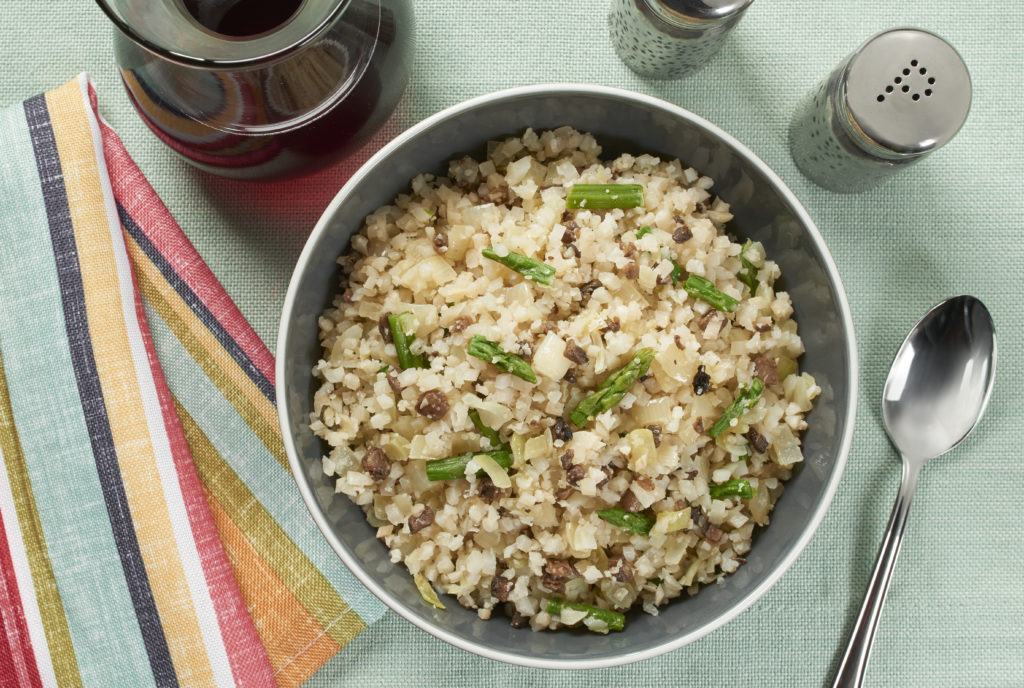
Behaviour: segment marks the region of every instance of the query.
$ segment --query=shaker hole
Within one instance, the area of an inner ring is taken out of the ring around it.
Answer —
[[[935,78],[933,77],[929,77],[927,81],[928,81],[929,84],[934,84],[935,82]]]
[[[895,88],[891,85],[887,85],[889,86],[886,86],[885,91],[888,93],[892,93],[894,89]]]
[[[918,72],[922,75],[926,74],[927,71],[925,67],[921,67]]]
[[[894,82],[897,84],[898,84],[902,82],[902,77],[898,76],[894,78]]]
[[[885,96],[880,94],[880,95],[877,96],[877,101],[880,102],[884,102],[885,98]]]
[[[926,96],[930,96],[932,95],[932,91],[931,89],[927,89],[924,91],[924,95]]]
[[[918,60],[914,59],[910,61],[911,66],[917,66],[918,64]]]
[[[903,85],[901,89],[903,91],[902,92],[906,93],[909,92],[909,85]]]
[[[911,70],[908,68],[904,68],[902,71],[903,75],[909,75]]]
[[[912,100],[917,101],[920,99],[920,94],[916,93],[915,92],[912,96]]]

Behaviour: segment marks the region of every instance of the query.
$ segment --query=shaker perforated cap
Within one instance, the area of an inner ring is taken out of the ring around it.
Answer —
[[[883,154],[906,156],[922,155],[940,147],[955,135],[966,119],[970,107],[972,91],[968,71],[960,55],[940,37],[922,30],[905,28],[887,31],[877,35],[864,44],[850,59],[845,76],[845,103],[854,138]]]
[[[714,22],[727,19],[741,13],[746,10],[753,0],[647,0],[648,4],[669,20],[689,22],[697,21],[704,22]]]

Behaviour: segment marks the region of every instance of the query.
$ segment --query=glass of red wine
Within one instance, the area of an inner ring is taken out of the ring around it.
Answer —
[[[115,58],[130,99],[148,127],[166,144],[198,168],[223,176],[257,180],[284,179],[310,173],[335,163],[361,146],[391,115],[407,84],[414,30],[410,0],[96,0],[115,25]]]

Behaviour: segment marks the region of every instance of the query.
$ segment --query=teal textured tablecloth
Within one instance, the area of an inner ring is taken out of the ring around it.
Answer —
[[[506,87],[550,81],[580,81],[624,87],[667,99],[708,119],[740,139],[780,174],[814,217],[838,264],[851,304],[859,348],[861,396],[853,449],[831,509],[805,552],[775,587],[736,620],[692,645],[643,663],[597,673],[540,671],[508,666],[462,652],[424,633],[390,612],[343,651],[320,676],[326,685],[379,686],[821,686],[828,681],[857,611],[899,481],[899,462],[882,429],[878,408],[887,365],[906,332],[931,305],[948,296],[968,292],[981,298],[993,312],[1000,338],[996,385],[985,421],[963,445],[925,469],[876,640],[866,686],[1024,686],[1024,458],[1023,350],[1024,316],[1018,301],[1024,282],[1024,173],[1024,3],[1008,3],[757,0],[717,57],[702,71],[682,81],[658,82],[640,79],[619,62],[608,41],[605,2],[556,3],[543,0],[415,0],[418,44],[412,80],[398,111],[368,151],[423,117],[469,97]],[[251,186],[198,174],[162,146],[133,113],[114,72],[108,22],[89,0],[2,0],[0,106],[58,86],[85,69],[96,78],[102,112],[247,318],[273,349],[278,315],[294,261],[323,207],[367,153],[313,178],[276,186]],[[876,190],[849,197],[824,191],[801,176],[788,153],[786,127],[798,99],[869,35],[893,26],[916,26],[938,33],[959,49],[971,72],[975,98],[966,126],[946,147]]]

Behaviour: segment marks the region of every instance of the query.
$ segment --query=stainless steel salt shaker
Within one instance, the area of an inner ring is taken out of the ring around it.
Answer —
[[[871,188],[901,170],[917,162],[949,141],[963,125],[970,107],[972,90],[968,71],[960,55],[946,41],[927,31],[900,27],[875,35],[849,56],[799,104],[790,125],[790,150],[797,167],[816,184],[836,192],[857,192]]]
[[[643,76],[660,79],[672,79],[682,77],[703,65],[717,52],[726,36],[738,22],[753,0],[612,0],[609,16],[609,29],[612,42],[618,55],[629,68]]]

